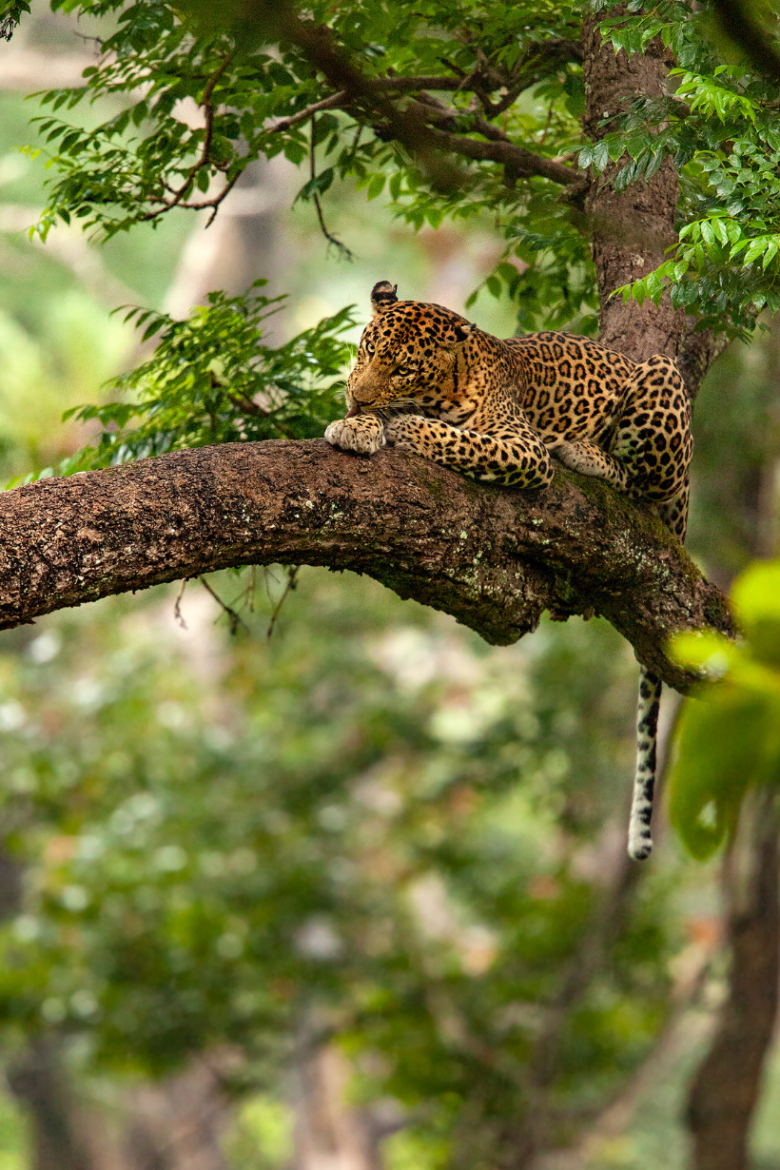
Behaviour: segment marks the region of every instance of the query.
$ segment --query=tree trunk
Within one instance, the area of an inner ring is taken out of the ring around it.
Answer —
[[[677,173],[673,161],[667,158],[650,181],[633,183],[620,193],[613,191],[612,182],[620,164],[611,164],[591,185],[585,204],[598,280],[600,307],[600,341],[641,362],[657,352],[675,358],[682,345],[686,321],[683,311],[674,310],[667,295],[657,306],[647,299],[641,304],[612,295],[618,287],[647,275],[665,259],[665,249],[676,242],[675,219],[679,191]],[[644,54],[628,57],[623,49],[616,53],[610,41],[603,41],[596,24],[602,14],[586,16],[583,26],[583,69],[586,99],[585,132],[594,141],[601,139],[613,126],[615,117],[626,110],[631,100],[639,95],[653,97],[662,94],[670,61],[660,41],[651,41]],[[625,5],[610,9],[610,17],[618,16]]]
[[[303,1046],[296,1062],[294,1149],[291,1170],[382,1170],[382,1161],[376,1136],[367,1114],[349,1103],[347,1093],[348,1067],[337,1047],[331,1044],[313,1048]]]
[[[695,1075],[689,1098],[687,1119],[693,1138],[692,1170],[748,1170],[748,1134],[760,1089],[762,1072],[777,1015],[780,968],[780,900],[778,896],[778,821],[773,790],[763,789],[746,802],[737,840],[724,868],[726,895],[728,902],[727,935],[732,957],[727,996],[710,1050]]]
[[[77,1108],[58,1060],[55,1042],[41,1039],[30,1044],[29,1048],[10,1065],[7,1071],[8,1084],[14,1096],[27,1113],[31,1123],[31,1170],[98,1170],[79,1122]]]

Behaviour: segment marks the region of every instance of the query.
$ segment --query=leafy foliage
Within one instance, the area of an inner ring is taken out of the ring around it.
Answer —
[[[699,701],[686,704],[679,728],[679,756],[670,781],[670,816],[688,850],[697,858],[707,858],[734,830],[742,801],[749,786],[780,782],[780,561],[754,565],[737,580],[732,591],[733,606],[745,634],[745,644],[734,645],[716,634],[680,635],[675,641],[676,654],[681,661],[721,678],[704,686]]]
[[[52,8],[64,7],[112,21],[98,62],[84,72],[84,87],[46,92],[40,129],[58,174],[37,230],[44,237],[55,220],[80,220],[102,239],[144,220],[155,222],[173,207],[216,209],[252,159],[280,154],[309,169],[298,198],[319,201],[338,180],[354,181],[370,200],[387,190],[397,213],[417,228],[489,214],[506,239],[506,254],[486,283],[492,295],[508,292],[518,305],[521,328],[556,327],[575,319],[586,333],[595,329],[593,271],[576,197],[561,200],[542,163],[562,159],[572,180],[610,181],[619,188],[650,178],[669,157],[681,173],[680,241],[660,267],[623,290],[625,296],[658,300],[669,287],[675,304],[700,317],[700,327],[749,332],[760,309],[780,307],[780,175],[775,86],[744,63],[719,58],[710,15],[678,0],[629,4],[617,17],[609,4],[602,9],[602,32],[619,49],[638,54],[658,38],[676,57],[668,96],[637,99],[629,109],[607,117],[596,141],[584,143],[579,122],[584,100],[578,44],[582,17],[579,5],[469,3],[466,7],[429,0],[411,9],[360,0],[338,8],[318,2],[300,14],[290,5],[212,6],[193,0],[177,5],[140,0],[89,0],[79,4],[53,0]],[[112,112],[95,126],[74,124],[61,115],[95,101]],[[522,159],[499,151],[522,147]]]
[[[98,406],[89,405],[68,410],[64,418],[76,417],[81,423],[97,419],[104,429],[97,444],[83,449],[59,467],[62,474],[98,468],[178,449],[228,442],[280,438],[298,439],[319,436],[343,404],[344,371],[352,353],[340,336],[353,323],[349,307],[275,348],[262,345],[263,322],[278,309],[281,298],[270,299],[255,291],[262,281],[245,294],[231,298],[220,292],[209,294],[208,305],[196,308],[186,320],[172,320],[167,314],[132,308],[126,317],[142,328],[141,340],[160,335],[153,357],[111,383],[123,398]]]
[[[609,902],[605,823],[622,802],[617,784],[628,766],[615,646],[602,626],[550,631],[500,669],[474,654],[467,668],[431,626],[391,628],[386,596],[365,608],[361,583],[348,580],[340,605],[364,618],[356,634],[324,586],[310,595],[291,645],[171,648],[149,611],[139,623],[110,610],[104,626],[52,625],[0,660],[0,728],[15,733],[7,750],[5,811],[11,849],[26,871],[25,905],[1,930],[0,1014],[6,1033],[74,1035],[106,1066],[158,1071],[226,1039],[246,1052],[249,1082],[275,1084],[302,1017],[310,1016],[356,1058],[361,1093],[401,1098],[424,1153],[411,1166],[493,1166],[509,1162],[526,1117],[547,1108],[547,1141],[564,1144],[609,1101],[651,1048],[669,1012],[670,955],[679,944],[670,880],[651,871],[626,881]],[[581,137],[582,79],[577,53],[581,5],[317,3],[306,12],[360,68],[369,86],[358,99],[337,103],[336,77],[315,66],[298,24],[279,32],[287,7],[257,4],[258,22],[240,24],[233,5],[102,2],[65,6],[107,18],[110,31],[83,90],[52,95],[43,120],[56,175],[40,232],[60,217],[108,237],[178,207],[201,206],[210,214],[252,158],[280,153],[303,166],[301,200],[323,199],[343,180],[374,200],[388,193],[396,212],[416,227],[491,218],[508,249],[486,288],[514,297],[522,327],[596,324],[587,228],[570,187],[467,150],[505,139],[574,172],[578,164],[603,182],[638,183],[671,156],[682,169],[681,240],[672,264],[633,293],[655,296],[671,280],[675,297],[708,322],[747,330],[756,308],[773,305],[777,261],[771,102],[763,82],[740,67],[721,71],[704,14],[681,4],[636,5],[604,25],[616,43],[640,50],[657,34],[675,51],[677,94],[630,109],[591,145]],[[186,322],[136,309],[129,316],[160,343],[154,356],[116,383],[117,402],[75,413],[103,428],[101,440],[70,465],[72,471],[200,443],[319,434],[336,409],[346,311],[277,349],[264,345],[263,324],[276,301],[216,294]],[[737,800],[733,778],[680,799],[694,846],[708,851],[706,804],[727,828]],[[426,141],[397,135],[393,117],[405,115],[436,133],[454,185],[433,165]],[[775,669],[755,652],[745,677],[757,694]],[[751,729],[769,732],[769,720],[751,713],[755,695],[743,704]]]
[[[487,160],[471,164],[448,189],[432,181],[421,137],[416,159],[394,131],[393,110],[427,121],[445,151],[464,152],[501,113],[501,137],[552,159],[578,153],[579,168],[598,176],[612,166],[617,187],[648,178],[671,156],[682,175],[681,240],[669,261],[624,292],[658,300],[669,283],[675,303],[702,316],[702,326],[721,328],[729,313],[733,330],[750,330],[757,309],[779,305],[778,136],[774,85],[739,65],[719,63],[706,11],[696,14],[680,1],[632,6],[618,18],[605,14],[603,29],[617,48],[640,53],[657,37],[676,55],[675,93],[662,100],[643,99],[607,124],[603,138],[583,147],[577,119],[582,109],[582,83],[576,51],[579,17],[577,6],[469,5],[467,37],[463,35],[465,12],[435,0],[399,14],[398,6],[354,3],[342,11],[315,4],[303,28],[325,28],[339,52],[361,62],[361,100],[337,92],[334,78],[318,79],[294,18],[275,22],[263,5],[247,27],[229,4],[218,20],[193,1],[179,9],[142,0],[126,8],[116,0],[93,0],[78,9],[103,16],[117,9],[118,29],[105,40],[100,63],[85,72],[86,87],[44,95],[53,112],[40,123],[61,174],[39,228],[43,235],[54,218],[78,218],[107,236],[143,219],[156,219],[171,206],[216,207],[223,193],[212,194],[214,180],[229,190],[250,160],[283,152],[297,164],[309,159],[312,173],[299,194],[304,199],[322,196],[337,178],[353,178],[374,199],[387,183],[399,213],[417,227],[487,211],[503,220],[510,255],[522,260],[521,271],[505,264],[490,278],[488,289],[516,296],[525,323],[558,324],[589,310],[594,302],[590,265],[570,212],[555,203],[547,179],[530,177],[519,185],[510,164]],[[57,118],[57,112],[105,95],[123,101],[121,110],[95,129],[81,129]],[[419,95],[432,78],[448,100],[421,108]],[[179,104],[189,98],[202,110],[202,125],[182,121]],[[491,73],[476,74],[473,30]],[[313,110],[329,97],[334,110]],[[481,104],[479,119],[472,113],[475,93]],[[271,52],[264,42],[276,40],[280,50]]]
[[[777,217],[780,176],[777,161],[780,144],[776,115],[776,85],[752,71],[746,62],[725,65],[716,52],[709,10],[703,9],[694,15],[687,6],[674,0],[649,6],[628,4],[632,16],[608,17],[601,26],[617,48],[641,53],[656,36],[674,53],[677,65],[668,75],[676,90],[662,100],[638,99],[628,112],[610,121],[603,139],[581,150],[578,162],[600,174],[610,166],[618,189],[655,173],[669,156],[681,175],[682,198],[679,210],[680,243],[671,249],[671,257],[653,272],[621,290],[626,297],[659,299],[670,288],[673,304],[701,317],[698,328],[730,329],[740,335],[752,330],[756,313],[766,306],[774,311],[780,306],[780,264],[776,260],[780,243],[780,222]]]
[[[12,0],[12,2],[5,4],[0,12],[0,38],[8,39],[12,36],[14,27],[18,23],[22,16],[22,14],[30,11],[30,5],[29,0]]]
[[[475,87],[490,122],[500,115],[502,138],[528,146],[545,158],[563,157],[579,144],[582,85],[578,54],[578,6],[479,4],[468,6],[469,37],[479,33],[479,77],[472,44],[460,35],[465,15],[458,8],[431,1],[406,12],[393,4],[355,4],[342,11],[316,3],[303,28],[327,27],[339,52],[359,62],[371,100],[334,101],[335,110],[313,110],[328,95],[339,98],[332,81],[323,82],[301,45],[290,42],[271,12],[260,4],[248,25],[226,4],[218,18],[195,1],[179,6],[142,0],[128,7],[117,0],[92,0],[75,8],[98,17],[116,16],[115,30],[103,40],[100,62],[85,71],[85,86],[42,95],[49,109],[38,125],[59,176],[52,184],[50,201],[36,229],[44,238],[52,222],[80,220],[101,239],[160,216],[173,207],[215,208],[253,159],[281,154],[311,171],[298,196],[303,200],[322,197],[337,179],[353,181],[373,199],[386,187],[398,213],[417,228],[488,213],[507,234],[507,253],[523,263],[498,270],[488,286],[497,295],[503,284],[521,303],[528,324],[548,322],[552,302],[562,323],[595,306],[592,271],[583,240],[547,179],[531,177],[520,184],[511,169],[488,159],[456,172],[449,186],[432,182],[428,140],[399,142],[385,123],[395,114],[420,122],[418,91],[428,78],[446,99],[433,129],[458,142],[482,138],[469,104]],[[114,111],[97,125],[81,126],[62,117],[86,102],[108,102]],[[182,119],[185,101],[199,106],[199,117]],[[437,148],[447,153],[452,145],[444,139]],[[549,221],[540,234],[540,218]]]

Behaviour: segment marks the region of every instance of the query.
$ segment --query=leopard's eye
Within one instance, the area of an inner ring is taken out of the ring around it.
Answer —
[[[375,351],[375,347],[372,342],[367,340],[364,344],[365,345],[365,349],[369,356],[373,356]]]

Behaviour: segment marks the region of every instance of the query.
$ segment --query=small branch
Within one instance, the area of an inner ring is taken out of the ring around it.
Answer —
[[[199,103],[198,104],[205,107],[210,104],[212,95],[218,81],[222,77],[229,65],[232,61],[235,54],[231,52],[226,54],[221,64],[209,78],[205,87]]]
[[[316,211],[321,232],[329,244],[333,246],[349,260],[353,259],[353,252],[328,230],[326,226],[318,193],[313,191],[312,198]],[[315,146],[315,132],[316,120],[313,115],[311,122],[309,160],[310,158],[310,178],[313,184],[316,177]]]
[[[178,188],[167,188],[170,192],[170,198],[161,198],[157,200],[161,206],[139,217],[139,222],[155,220],[168,211],[178,206],[185,208],[199,210],[211,207],[213,211],[207,226],[212,222],[219,206],[229,193],[242,171],[237,172],[220,192],[211,199],[194,202],[185,201],[185,196],[192,188],[193,181],[197,173],[211,163],[211,146],[213,138],[214,108],[211,98],[217,83],[232,61],[234,53],[227,53],[218,67],[208,79],[198,104],[203,108],[205,121],[203,142],[200,153]]]
[[[188,628],[181,610],[181,604],[189,578],[183,578],[181,586],[174,603],[174,617],[177,623],[181,628],[186,630]]]
[[[295,589],[297,584],[297,576],[299,569],[298,565],[288,570],[287,582],[283,592],[272,612],[266,636],[269,641],[273,634],[276,622],[289,593]]]
[[[437,76],[419,76],[370,79],[365,79],[366,90],[377,94],[388,93],[414,93],[424,90],[441,90],[453,92],[461,88],[457,77]],[[279,120],[267,128],[268,133],[284,132],[310,119],[314,114],[332,109],[348,110],[350,103],[350,96],[347,90],[343,89],[312,104],[294,114]]]
[[[450,152],[481,161],[493,161],[512,168],[517,175],[539,175],[566,186],[583,182],[585,176],[555,160],[545,158],[517,145],[502,131],[483,118],[474,118],[474,130],[493,142],[494,146],[432,126],[449,117],[462,116],[463,112],[420,100],[410,109],[399,111],[392,104],[381,100],[383,93],[413,93],[427,89],[479,91],[474,78],[419,77],[376,79],[365,78],[331,46],[327,55],[319,45],[319,54],[329,66],[328,79],[333,84],[341,82],[336,93],[269,127],[269,132],[284,132],[322,110],[337,109],[353,112],[356,105],[365,108],[366,102],[387,125],[383,137],[394,138],[414,154],[424,153],[434,150]],[[516,100],[518,89],[490,111],[491,116],[497,116]]]
[[[343,108],[348,96],[346,91],[340,91],[317,102],[313,103],[295,114],[285,118],[281,119],[267,128],[268,133],[284,132],[301,123],[308,121],[318,112],[335,108]]]
[[[223,601],[214,590],[204,576],[200,575],[198,579],[203,586],[214,599],[228,618],[231,636],[237,633],[239,626],[249,629],[236,610]]]
[[[166,205],[171,208],[179,204],[185,193],[190,188],[196,173],[209,163],[211,146],[213,136],[214,108],[210,98],[219,79],[224,73],[233,58],[233,53],[226,55],[218,68],[210,77],[204,89],[201,99],[198,104],[203,108],[205,121],[204,138],[200,156],[190,169],[181,186],[174,192],[172,201]]]
[[[210,199],[194,202],[185,201],[177,198],[170,200],[157,199],[161,206],[139,217],[133,222],[150,222],[159,218],[169,210],[176,206],[187,209],[200,210],[212,208],[212,213],[207,222],[207,228],[213,222],[219,207],[231,191],[245,169],[244,167],[237,171],[218,193]]]
[[[322,235],[325,237],[329,244],[337,248],[339,252],[343,254],[346,259],[353,260],[353,252],[337,238],[328,231],[324,218],[318,194],[313,194],[313,201],[317,215],[319,225]]]
[[[368,112],[383,124],[383,137],[397,142],[406,149],[428,170],[430,179],[442,187],[457,185],[458,178],[451,165],[439,156],[441,151],[450,151],[470,158],[494,161],[513,167],[518,174],[528,175],[537,174],[568,185],[580,181],[580,175],[561,164],[542,158],[509,143],[502,143],[491,146],[457,135],[436,131],[383,97],[374,79],[368,78],[334,40],[330,29],[301,19],[289,5],[284,5],[278,15],[279,31],[297,45],[316,69],[322,73],[334,90],[345,93],[350,106]],[[394,79],[380,79],[383,86],[392,80],[396,89],[401,88]],[[464,88],[461,82],[455,88]]]
[[[464,117],[464,112],[429,101],[417,100],[403,113],[415,123],[419,134],[423,129],[431,145],[442,151],[446,151],[479,161],[492,161],[512,169],[515,174],[525,176],[540,175],[554,182],[568,186],[584,184],[587,176],[555,159],[546,158],[517,145],[507,134],[483,118],[472,115],[473,130],[489,140],[485,142],[443,128],[454,123],[455,118]],[[350,98],[343,91],[324,102],[316,104],[317,109],[350,109]],[[271,128],[274,132],[287,129],[312,112],[315,107],[308,107],[307,111],[276,124]],[[382,137],[391,137],[386,130]]]
[[[517,174],[527,177],[538,175],[567,186],[584,184],[586,176],[556,160],[543,157],[513,143],[494,127],[489,127],[491,142],[483,142],[450,132],[429,128],[428,133],[439,148],[478,161],[493,161],[513,169]],[[486,131],[480,128],[481,134]]]

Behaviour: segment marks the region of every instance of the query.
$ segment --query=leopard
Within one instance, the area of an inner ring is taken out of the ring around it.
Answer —
[[[371,294],[372,317],[361,336],[355,362],[346,383],[347,414],[329,425],[324,436],[331,446],[369,456],[386,446],[407,449],[483,483],[537,491],[549,486],[554,476],[553,457],[574,472],[600,478],[655,514],[682,543],[686,536],[692,447],[690,398],[673,360],[658,354],[640,363],[587,337],[551,330],[502,339],[482,330],[461,315],[441,305],[397,298],[397,286],[385,280],[376,283]],[[628,835],[628,856],[639,862],[649,857],[653,847],[651,825],[656,774],[657,732],[662,685],[658,676],[641,664],[636,730],[637,752]]]

